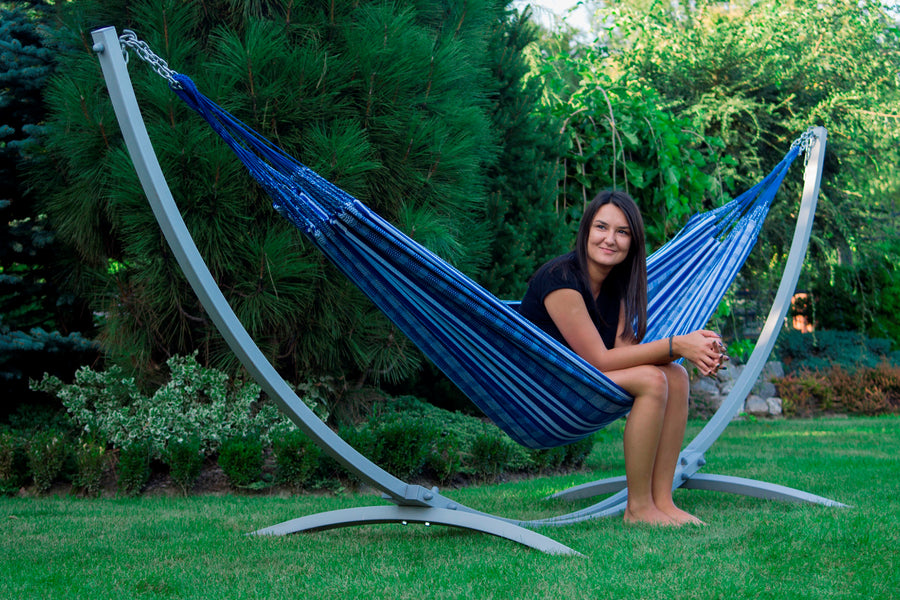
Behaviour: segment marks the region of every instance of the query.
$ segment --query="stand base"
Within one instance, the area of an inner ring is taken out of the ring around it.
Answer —
[[[428,526],[435,524],[467,529],[502,537],[549,554],[584,556],[575,550],[538,533],[503,520],[465,511],[425,507],[393,506],[369,506],[331,511],[309,515],[291,520],[255,531],[252,535],[282,535],[369,524],[390,523],[420,523]]]
[[[695,473],[679,483],[682,488],[725,492],[765,499],[811,503],[835,507],[848,507],[848,505],[803,491],[776,484],[738,477],[722,475]],[[619,476],[582,484],[554,494],[547,498],[573,501],[626,490],[625,476]],[[626,501],[622,499],[616,507],[624,511]],[[604,510],[605,515],[612,507],[606,506]]]
[[[764,499],[812,503],[826,506],[848,508],[848,505],[820,496],[792,488],[776,484],[743,478],[723,475],[696,473],[681,484],[683,488],[726,492]]]

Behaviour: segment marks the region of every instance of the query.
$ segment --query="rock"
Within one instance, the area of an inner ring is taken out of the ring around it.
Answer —
[[[733,384],[737,379],[743,369],[743,365],[734,365],[730,363],[725,363],[725,364],[718,374],[718,379],[720,386],[729,384],[729,383]]]
[[[765,364],[757,381],[750,392],[763,398],[775,397],[777,393],[777,389],[773,381],[784,377],[784,369],[783,364],[779,361],[770,361]]]
[[[706,378],[702,378],[691,382],[690,397],[690,410],[695,418],[708,418],[712,416],[722,404],[723,398],[719,393],[718,388],[713,380]]]
[[[752,394],[765,398],[774,397],[777,393],[776,386],[771,381],[760,378],[754,386],[751,391]]]
[[[765,364],[761,374],[761,378],[769,381],[773,379],[780,379],[785,376],[784,365],[779,361],[770,361]]]
[[[757,416],[767,416],[769,413],[769,408],[766,400],[757,395],[753,394],[748,397],[745,402],[745,412],[750,415]]]
[[[705,377],[697,380],[691,383],[691,389],[692,393],[707,395],[719,395],[719,387],[715,380]]]
[[[783,406],[782,399],[777,397],[771,397],[766,399],[766,403],[768,407],[768,413],[773,416],[779,416],[783,414]]]
[[[731,380],[720,381],[719,386],[719,390],[720,394],[726,397],[730,394],[736,383],[736,379],[729,379]]]

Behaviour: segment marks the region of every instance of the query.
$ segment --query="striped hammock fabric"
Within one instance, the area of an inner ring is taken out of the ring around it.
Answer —
[[[531,448],[553,448],[582,439],[628,413],[634,399],[592,366],[519,315],[512,304],[499,300],[475,282],[392,226],[357,200],[290,157],[201,94],[189,78],[175,73],[173,90],[214,128],[273,199],[274,208],[290,221],[384,312],[488,417],[521,445]],[[693,217],[683,230],[648,259],[649,319],[647,341],[702,328],[710,318],[753,247],[764,218],[788,168],[805,145],[804,136],[793,145],[785,158],[762,182],[727,205]]]

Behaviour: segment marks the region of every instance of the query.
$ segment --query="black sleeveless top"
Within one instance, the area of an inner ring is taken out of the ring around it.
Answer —
[[[544,306],[546,296],[559,289],[573,289],[579,292],[584,300],[590,317],[607,348],[611,350],[615,345],[621,302],[621,296],[609,286],[603,286],[596,300],[592,297],[589,285],[578,269],[575,253],[573,252],[552,260],[540,267],[529,282],[529,286],[519,306],[520,313],[548,334],[568,347],[569,346]]]

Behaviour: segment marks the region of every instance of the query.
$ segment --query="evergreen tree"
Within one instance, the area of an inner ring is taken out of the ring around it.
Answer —
[[[488,187],[485,168],[495,162],[497,152],[488,99],[495,89],[487,58],[491,29],[502,15],[502,3],[491,0],[392,3],[349,1],[299,4],[284,0],[124,1],[98,3],[71,1],[67,18],[73,41],[81,44],[50,83],[46,95],[52,107],[48,152],[42,175],[37,179],[59,233],[82,259],[76,273],[95,311],[106,314],[101,337],[112,358],[148,375],[170,355],[200,349],[203,361],[223,368],[234,362],[188,287],[154,222],[120,138],[89,41],[89,29],[110,24],[132,29],[176,70],[192,77],[202,91],[316,171],[367,203],[393,223],[464,271],[477,276],[488,257],[490,233],[484,218]],[[351,385],[400,380],[421,365],[421,354],[280,217],[223,143],[145,66],[132,59],[130,70],[148,128],[170,186],[202,254],[242,322],[266,354],[290,380],[331,373],[346,376]]]
[[[528,78],[530,68],[526,60],[526,48],[538,39],[539,30],[531,21],[530,10],[521,14],[511,13],[507,19],[498,20],[491,42],[492,70],[498,86],[492,113],[494,128],[501,135],[499,161],[489,169],[490,192],[488,204],[488,221],[494,229],[489,268],[484,276],[488,287],[500,297],[519,299],[524,292],[531,274],[545,261],[570,249],[573,241],[573,234],[566,225],[564,212],[557,207],[558,189],[563,170],[560,158],[565,154],[564,140],[560,132],[561,123],[542,113],[540,105],[542,92],[538,78]]]
[[[48,3],[36,1],[0,5],[0,180],[3,186],[0,195],[0,361],[0,417],[8,414],[21,404],[41,401],[27,390],[28,378],[39,378],[44,371],[68,378],[80,364],[96,359],[96,348],[79,332],[90,333],[92,326],[90,314],[82,302],[63,288],[66,270],[59,260],[60,247],[45,215],[35,211],[35,202],[22,173],[40,152],[46,108],[41,98],[42,87],[55,66],[55,57],[59,49],[53,38]]]

